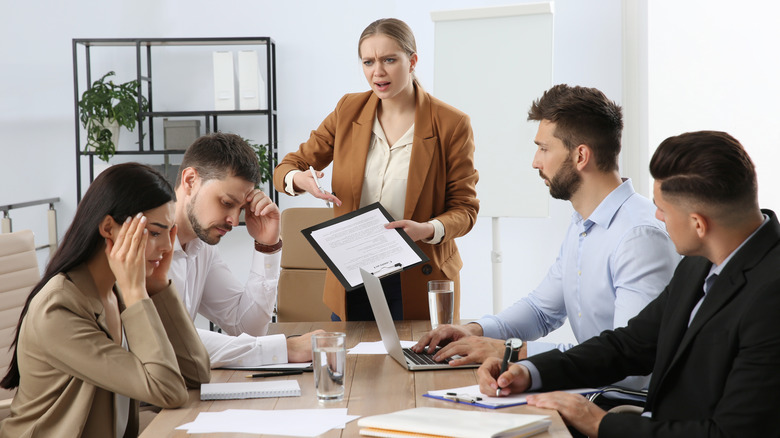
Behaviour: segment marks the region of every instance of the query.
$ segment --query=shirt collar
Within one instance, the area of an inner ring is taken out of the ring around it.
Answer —
[[[621,207],[629,198],[635,194],[630,178],[622,178],[623,182],[608,195],[601,202],[587,219],[583,222],[583,226],[587,229],[595,223],[602,227],[608,229],[613,219]],[[582,217],[576,210],[573,217],[576,222],[582,221]]]
[[[372,133],[379,139],[380,139],[390,148],[397,145],[398,147],[407,145],[413,143],[414,134],[414,130],[415,124],[410,127],[399,140],[397,140],[395,145],[390,145],[387,139],[383,129],[378,119],[378,115],[375,115],[373,124],[372,129]]]
[[[709,272],[708,277],[714,274],[719,275],[720,273],[731,259],[748,241],[752,239],[755,234],[769,222],[769,216],[763,214],[764,219],[761,225],[746,239],[733,251],[728,255],[720,265],[713,264]]]
[[[197,236],[189,242],[188,247],[185,251],[181,244],[177,235],[175,240],[173,249],[175,253],[178,252],[182,252],[187,255],[190,256],[198,251],[201,246],[206,243],[202,241]]]
[[[386,144],[387,144],[387,140],[384,132],[377,115],[375,115],[373,124],[372,129],[373,134],[379,139],[380,139]]]

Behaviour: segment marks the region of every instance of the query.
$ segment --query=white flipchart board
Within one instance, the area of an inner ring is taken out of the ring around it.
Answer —
[[[531,165],[536,147],[533,142],[538,124],[526,122],[530,104],[552,86],[553,46],[553,1],[516,5],[431,12],[435,25],[434,76],[434,95],[468,114],[471,118],[475,139],[475,165],[480,177],[477,189],[480,202],[480,217],[492,217],[493,249],[493,312],[501,311],[501,263],[499,217],[548,217],[549,191]]]

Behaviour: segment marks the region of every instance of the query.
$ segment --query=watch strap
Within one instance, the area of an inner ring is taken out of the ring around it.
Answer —
[[[280,251],[283,245],[281,237],[278,242],[273,245],[267,245],[260,243],[256,241],[254,243],[254,247],[256,251],[266,254],[273,254]]]

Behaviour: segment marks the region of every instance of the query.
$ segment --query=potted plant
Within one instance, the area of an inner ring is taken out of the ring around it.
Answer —
[[[92,149],[101,160],[108,162],[110,157],[114,155],[118,141],[118,130],[121,125],[130,131],[134,130],[138,121],[144,119],[139,117],[140,112],[148,110],[148,100],[140,94],[141,104],[139,108],[139,101],[140,85],[137,79],[120,84],[116,84],[108,78],[116,74],[112,70],[93,83],[91,87],[83,93],[78,104],[80,111],[80,121],[87,131],[87,141],[86,150]],[[112,126],[115,132],[112,133]]]
[[[244,138],[244,139],[254,150],[257,156],[260,169],[260,174],[261,184],[265,183],[271,180],[272,176],[273,168],[272,168],[268,158],[268,144],[254,144],[251,140]]]

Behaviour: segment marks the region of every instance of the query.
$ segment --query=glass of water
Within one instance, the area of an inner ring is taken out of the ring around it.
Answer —
[[[454,313],[454,282],[450,280],[432,280],[428,282],[428,299],[431,324],[431,328],[435,329],[441,324],[452,324]]]
[[[346,351],[345,334],[337,332],[327,332],[312,335],[313,369],[315,389],[319,401],[339,401],[343,399],[344,393],[344,379],[346,360]]]

